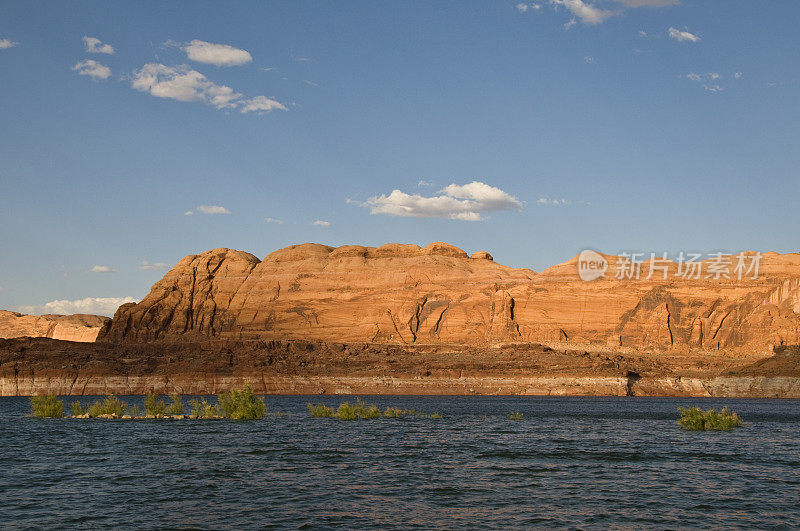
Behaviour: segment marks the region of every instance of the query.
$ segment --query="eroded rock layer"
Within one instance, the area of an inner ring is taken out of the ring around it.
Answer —
[[[101,330],[108,326],[110,322],[110,318],[94,315],[77,314],[73,315],[52,315],[32,316],[8,311],[0,310],[0,338],[33,337],[43,337],[68,341],[83,342],[93,342]]]
[[[437,242],[426,246],[391,244],[380,247],[344,246],[336,248],[317,244],[300,244],[276,251],[261,260],[249,253],[221,248],[185,257],[155,285],[141,303],[122,305],[99,341],[134,342],[203,340],[294,339],[415,345],[458,344],[482,346],[510,343],[540,343],[555,347],[648,352],[725,352],[766,355],[777,345],[800,343],[800,254],[767,253],[761,257],[757,279],[751,272],[738,278],[731,260],[728,277],[708,277],[709,263],[698,278],[679,277],[675,262],[662,270],[653,262],[644,262],[636,278],[616,279],[617,257],[606,256],[609,266],[605,276],[587,283],[578,276],[578,257],[540,273],[498,265],[486,251],[469,254],[451,245]]]

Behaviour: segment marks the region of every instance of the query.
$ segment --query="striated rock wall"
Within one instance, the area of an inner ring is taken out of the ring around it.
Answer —
[[[295,245],[273,252],[262,260],[248,253],[222,248],[186,257],[152,287],[150,294],[138,304],[122,305],[102,340],[118,342],[176,341],[214,339],[299,339],[415,345],[424,344],[460,344],[482,346],[509,343],[542,343],[557,348],[582,348],[611,351],[728,353],[767,356],[775,346],[800,342],[800,254],[763,254],[758,278],[678,278],[674,262],[669,265],[667,281],[648,261],[642,265],[638,279],[615,280],[616,257],[606,256],[610,267],[605,277],[588,283],[578,278],[577,257],[540,273],[496,264],[487,252],[467,253],[451,245],[439,242],[425,246],[390,244],[375,248],[349,245],[336,248],[317,244]]]
[[[44,337],[68,341],[85,342],[94,342],[100,331],[110,325],[110,319],[106,317],[82,314],[68,315],[52,315],[32,316],[8,311],[0,310],[0,338],[33,337]]]

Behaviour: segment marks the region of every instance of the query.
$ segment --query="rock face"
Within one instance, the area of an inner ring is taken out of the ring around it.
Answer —
[[[425,246],[390,244],[375,248],[351,245],[335,248],[317,244],[294,245],[274,252],[261,260],[248,253],[221,248],[186,257],[153,286],[149,295],[139,303],[121,306],[108,330],[98,337],[98,341],[133,342],[204,340],[290,339],[418,345],[453,344],[484,346],[511,343],[541,343],[556,348],[584,348],[588,350],[656,352],[723,352],[765,356],[776,346],[800,343],[800,254],[762,254],[757,279],[745,274],[740,280],[732,270],[728,278],[707,278],[708,262],[699,279],[679,278],[675,262],[666,264],[667,279],[654,261],[642,264],[638,278],[616,279],[617,257],[603,256],[609,267],[604,277],[586,283],[578,274],[579,257],[541,272],[498,265],[486,251],[469,255],[454,246],[438,242]]]
[[[42,337],[79,342],[94,342],[100,331],[109,326],[111,320],[107,317],[83,314],[67,315],[52,315],[32,316],[8,311],[0,310],[0,338],[35,337]]]

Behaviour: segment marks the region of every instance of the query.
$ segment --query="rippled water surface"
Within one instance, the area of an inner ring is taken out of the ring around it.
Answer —
[[[442,413],[443,419],[385,419],[353,422],[310,418],[306,409],[307,397],[267,397],[270,418],[255,422],[180,420],[163,421],[41,420],[26,417],[30,406],[26,398],[0,398],[0,523],[4,528],[57,527],[231,528],[272,526],[297,528],[518,527],[795,527],[800,519],[800,402],[763,400],[699,400],[639,398],[415,397],[365,397],[367,402]],[[724,433],[685,432],[676,425],[678,405],[720,407],[726,403],[747,421],[746,428]],[[336,405],[346,397],[313,397],[313,401]],[[522,421],[511,421],[505,416],[514,410],[525,414]],[[141,404],[141,397],[126,397],[125,401]]]

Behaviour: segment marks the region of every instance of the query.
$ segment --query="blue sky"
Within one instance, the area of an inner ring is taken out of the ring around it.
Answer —
[[[500,263],[541,270],[589,248],[605,251],[797,251],[800,148],[799,3],[794,1],[544,0],[533,2],[243,2],[212,3],[0,2],[0,287],[0,308],[28,311],[104,311],[126,297],[138,299],[182,256],[222,246],[263,255],[292,243],[361,244],[450,242],[470,252],[488,249]]]

